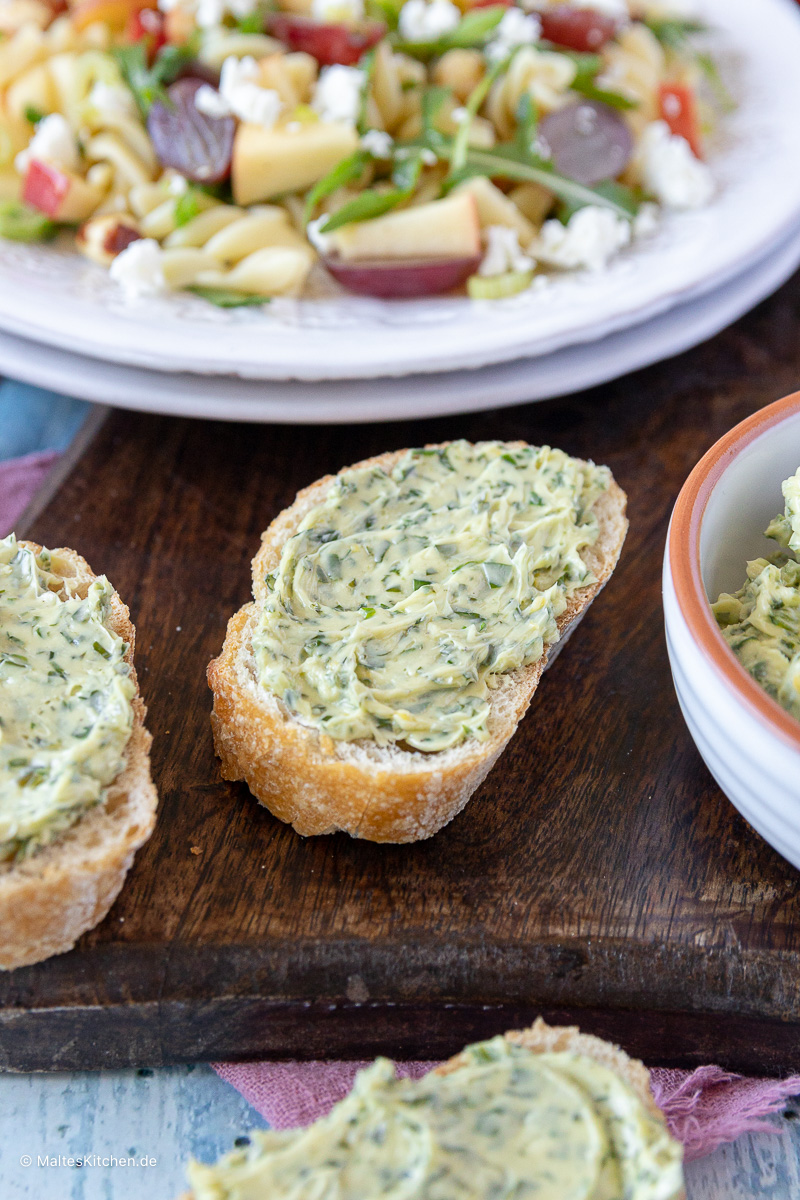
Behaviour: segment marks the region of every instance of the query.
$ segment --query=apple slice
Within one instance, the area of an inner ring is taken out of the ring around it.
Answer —
[[[439,294],[463,285],[468,278],[475,273],[481,260],[481,254],[460,258],[359,261],[346,261],[335,255],[324,257],[324,264],[338,282],[351,291],[379,298],[412,298]]]
[[[280,128],[267,129],[257,125],[245,123],[239,125],[234,139],[232,163],[232,182],[234,202],[241,207],[272,198],[287,192],[302,191],[321,179],[342,160],[355,152],[359,144],[358,134],[353,126],[346,122],[316,122],[291,130]]]
[[[480,222],[475,197],[467,192],[460,192],[443,199],[399,210],[371,220],[345,225],[330,235],[332,251],[343,261],[379,260],[416,260],[471,259],[481,254]]]
[[[270,19],[269,31],[293,51],[303,51],[315,58],[320,65],[355,65],[366,52],[379,42],[386,32],[386,25],[379,21],[368,21],[356,27],[338,23],[323,23],[307,17],[276,12]]]
[[[78,223],[87,220],[104,198],[105,190],[89,183],[75,174],[57,165],[34,159],[29,164],[22,187],[22,200],[45,214],[53,221],[66,224]]]
[[[157,9],[157,0],[80,0],[71,10],[70,17],[73,27],[80,32],[92,24],[100,23],[110,26],[113,30],[121,31],[125,28],[132,16],[143,8]]]

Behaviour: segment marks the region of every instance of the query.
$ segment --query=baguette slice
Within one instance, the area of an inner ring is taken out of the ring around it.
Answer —
[[[71,949],[79,937],[104,919],[120,891],[137,849],[148,839],[154,826],[158,796],[150,774],[149,751],[152,739],[144,724],[146,709],[140,694],[133,662],[135,631],[127,608],[115,591],[110,602],[107,627],[129,644],[126,657],[137,692],[133,698],[134,726],[127,746],[125,768],[109,786],[105,801],[87,811],[76,823],[30,857],[17,862],[0,863],[0,969],[9,969],[32,964]],[[72,549],[53,549],[51,572],[69,582],[71,594],[85,596],[95,576],[86,561]],[[40,553],[42,546],[21,540],[19,544]]]
[[[208,682],[214,694],[212,728],[223,779],[245,782],[258,801],[304,836],[346,831],[353,836],[377,842],[407,843],[431,837],[459,813],[486,776],[523,718],[546,666],[613,572],[627,531],[626,496],[614,481],[594,506],[600,529],[597,543],[581,552],[597,582],[573,593],[558,623],[561,638],[539,662],[498,677],[499,685],[492,691],[488,741],[470,739],[451,749],[429,754],[396,746],[380,747],[370,740],[338,741],[300,722],[278,698],[257,684],[251,638],[265,594],[265,576],[277,566],[283,546],[309,511],[323,500],[334,479],[329,475],[298,493],[295,502],[277,517],[262,536],[262,545],[252,564],[254,601],[231,617],[221,655],[208,666]],[[401,450],[355,464],[391,470],[407,451]]]
[[[504,1036],[508,1042],[524,1047],[534,1053],[549,1053],[570,1052],[591,1058],[624,1080],[635,1093],[650,1115],[666,1129],[666,1121],[663,1113],[654,1100],[651,1089],[649,1071],[641,1061],[630,1058],[621,1048],[598,1037],[582,1033],[577,1026],[549,1026],[539,1017],[531,1028],[508,1032]],[[435,1069],[436,1074],[448,1075],[457,1071],[469,1061],[462,1051]],[[686,1200],[685,1190],[681,1187],[663,1200]],[[179,1200],[194,1200],[193,1193],[184,1193]]]

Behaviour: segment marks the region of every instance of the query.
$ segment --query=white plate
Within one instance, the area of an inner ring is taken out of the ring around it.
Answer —
[[[800,227],[784,244],[742,275],[701,298],[678,307],[646,323],[594,343],[573,347],[541,358],[473,371],[384,379],[313,383],[291,382],[255,382],[235,378],[154,372],[80,357],[0,333],[0,373],[89,400],[127,408],[203,418],[284,423],[347,423],[418,418],[495,408],[550,398],[593,386],[681,352],[714,335],[779,287],[800,265]]]
[[[604,273],[565,274],[544,291],[494,303],[475,303],[456,297],[387,303],[343,294],[322,301],[275,301],[267,310],[219,310],[186,293],[127,305],[105,272],[66,249],[6,243],[0,249],[0,328],[92,358],[161,370],[240,375],[246,378],[311,380],[372,377],[470,368],[544,354],[602,337],[659,314],[720,285],[758,260],[789,230],[800,213],[800,19],[794,0],[700,0],[699,11],[719,32],[717,41],[733,72],[739,109],[725,124],[725,144],[711,157],[719,194],[707,210],[668,216],[658,236],[621,255]]]

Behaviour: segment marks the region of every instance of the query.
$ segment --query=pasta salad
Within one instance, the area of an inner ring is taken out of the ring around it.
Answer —
[[[522,4],[481,0],[69,0],[0,0],[0,238],[42,242],[68,229],[81,253],[107,267],[128,298],[187,288],[221,306],[262,303],[273,296],[310,294],[323,271],[352,292],[388,298],[429,295],[460,288],[476,299],[498,299],[543,286],[555,271],[602,270],[617,252],[656,229],[662,209],[696,209],[710,202],[715,187],[704,157],[704,140],[729,101],[702,39],[703,25],[672,4],[626,0],[522,0]]]

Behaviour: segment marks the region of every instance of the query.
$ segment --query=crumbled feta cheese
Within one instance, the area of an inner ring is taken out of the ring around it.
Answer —
[[[489,226],[484,232],[486,244],[486,252],[482,261],[478,268],[478,273],[482,276],[495,276],[505,274],[510,271],[519,272],[530,270],[535,266],[535,261],[521,250],[516,229],[504,226]]]
[[[195,92],[194,103],[198,111],[212,118],[222,118],[232,115],[232,110],[228,102],[223,95],[209,84],[204,84]]]
[[[185,177],[177,173],[170,174],[166,180],[167,189],[172,196],[180,197],[187,192],[189,186],[188,181]]]
[[[76,138],[69,124],[61,114],[53,113],[43,118],[38,124],[33,137],[27,148],[19,153],[15,159],[15,167],[20,174],[24,174],[32,160],[40,160],[73,172],[78,171],[80,167],[80,154]]]
[[[537,15],[525,15],[520,8],[513,7],[508,9],[494,30],[492,39],[486,47],[486,55],[492,61],[498,61],[507,57],[517,48],[524,45],[532,45],[539,41],[541,33],[541,23]]]
[[[259,86],[260,73],[258,65],[252,55],[241,58],[228,56],[222,66],[218,92],[208,85],[204,85],[195,93],[195,106],[200,112],[212,117],[235,116],[243,121],[271,129],[284,107],[279,92]]]
[[[616,253],[630,243],[632,233],[630,221],[617,215],[608,208],[593,205],[579,209],[570,219],[566,227],[556,219],[545,221],[538,237],[530,247],[531,252],[544,262],[566,269],[585,268],[596,271],[602,270]]]
[[[93,86],[88,96],[88,104],[101,113],[121,117],[137,117],[137,110],[133,96],[127,88],[116,85],[110,85],[99,79]]]
[[[316,85],[312,101],[312,107],[319,115],[323,122],[347,122],[354,125],[358,118],[366,77],[363,71],[357,68],[337,64],[331,66],[323,67]]]
[[[653,236],[658,230],[660,223],[660,210],[657,204],[651,203],[643,203],[633,221],[633,235],[635,239],[643,239]]]
[[[401,37],[410,42],[435,42],[455,29],[461,21],[462,14],[458,7],[449,0],[407,0],[400,11],[398,27]]]
[[[363,0],[312,0],[311,15],[317,20],[324,23],[347,22],[357,22],[363,20],[365,12]]]
[[[332,241],[332,236],[321,233],[321,227],[329,221],[330,214],[327,213],[309,222],[306,226],[306,234],[309,241],[320,254],[324,255],[328,253],[331,247]]]
[[[158,0],[158,9],[165,13],[180,9],[196,20],[197,25],[204,29],[216,28],[222,25],[228,13],[238,21],[257,11],[259,0]]]
[[[702,207],[708,203],[714,192],[713,178],[707,166],[695,157],[687,141],[682,137],[672,134],[666,122],[658,121],[652,123],[646,128],[641,140],[639,154],[643,185],[664,206],[675,209],[693,209]]]
[[[630,12],[627,0],[570,0],[571,6],[577,8],[591,9],[601,14],[627,23],[630,19]]]
[[[377,159],[386,159],[391,157],[394,144],[392,137],[388,133],[375,129],[369,129],[360,139],[361,147]]]
[[[135,240],[129,246],[113,259],[109,269],[110,277],[123,288],[127,298],[133,299],[160,294],[167,290],[163,267],[163,252],[158,242],[150,238]]]

